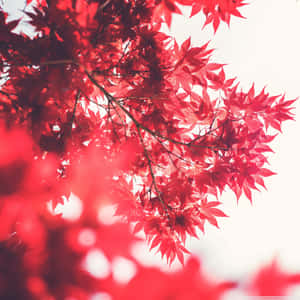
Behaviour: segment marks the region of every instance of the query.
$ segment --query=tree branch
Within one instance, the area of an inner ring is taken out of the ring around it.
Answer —
[[[166,205],[161,197],[161,194],[157,186],[157,185],[153,169],[152,164],[149,153],[144,142],[142,135],[141,136],[140,126],[136,124],[136,126],[138,133],[139,138],[141,143],[143,147],[144,152],[146,159],[147,159],[150,172],[152,178],[152,182],[158,198],[161,203],[163,208],[166,213],[167,216],[169,216],[168,210]]]

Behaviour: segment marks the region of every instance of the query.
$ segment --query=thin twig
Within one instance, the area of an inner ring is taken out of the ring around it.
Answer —
[[[152,162],[150,158],[149,153],[145,145],[142,135],[141,136],[140,126],[136,124],[136,126],[138,133],[139,138],[141,143],[143,147],[144,152],[146,159],[147,159],[150,172],[152,178],[152,182],[158,198],[161,203],[163,208],[166,213],[167,216],[169,216],[168,210],[165,203],[164,202],[161,197],[161,194],[157,186],[157,185],[154,173],[153,171]]]
[[[112,105],[122,124],[124,129],[124,134],[126,138],[127,133],[126,135],[126,123],[115,106],[113,102],[111,102]]]
[[[71,119],[69,125],[69,129],[68,136],[71,136],[72,134],[73,123],[74,123],[76,111],[78,102],[80,98],[80,91],[78,90],[77,92],[75,101],[72,113]]]

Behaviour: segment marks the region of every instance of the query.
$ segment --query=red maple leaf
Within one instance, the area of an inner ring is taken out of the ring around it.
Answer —
[[[282,296],[287,295],[288,289],[294,285],[300,284],[300,274],[290,274],[282,270],[278,264],[277,260],[274,259],[271,263],[261,268],[256,274],[253,278],[251,283],[248,288],[249,288],[249,294],[255,296],[253,295],[262,296]]]

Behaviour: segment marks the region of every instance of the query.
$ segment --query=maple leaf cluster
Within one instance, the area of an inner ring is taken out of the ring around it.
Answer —
[[[54,208],[72,193],[80,198],[84,207],[84,222],[93,227],[97,237],[97,217],[99,208],[106,203],[117,204],[117,213],[135,225],[134,232],[144,231],[151,248],[156,247],[171,264],[176,257],[183,263],[187,250],[184,245],[187,235],[198,237],[199,231],[204,232],[206,222],[218,227],[218,218],[227,216],[220,208],[219,195],[228,187],[239,197],[244,193],[251,201],[253,191],[264,184],[264,177],[275,174],[266,168],[268,152],[272,151],[268,144],[276,137],[269,129],[281,131],[282,122],[293,118],[290,107],[295,100],[286,100],[284,96],[271,96],[264,90],[257,94],[253,87],[244,93],[233,78],[227,78],[222,64],[213,63],[210,58],[213,52],[207,43],[198,47],[192,46],[190,38],[179,46],[174,38],[161,31],[162,24],[171,24],[173,13],[181,13],[178,4],[192,7],[192,16],[202,11],[206,17],[206,24],[212,23],[216,31],[221,20],[229,24],[231,15],[241,17],[238,9],[244,5],[244,1],[225,0],[213,1],[199,0],[161,1],[145,0],[38,0],[28,2],[23,14],[34,33],[29,35],[23,32],[21,19],[8,22],[8,14],[0,8],[0,69],[1,83],[0,92],[1,138],[0,173],[1,221],[0,238],[4,240],[17,231],[23,241],[32,240],[30,233],[34,228],[41,239],[32,239],[44,249],[60,244],[58,234],[52,239],[49,231],[56,229],[47,223],[51,215],[48,208],[50,201]],[[77,285],[76,273],[63,278]],[[41,276],[37,267],[37,277]]]

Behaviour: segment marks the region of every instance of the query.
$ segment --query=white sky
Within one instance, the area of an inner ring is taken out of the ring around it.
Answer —
[[[220,230],[207,226],[206,234],[199,240],[192,240],[187,247],[203,257],[203,266],[211,273],[220,278],[236,279],[247,278],[261,265],[268,262],[277,254],[283,268],[290,271],[300,271],[300,242],[299,238],[300,222],[300,177],[299,173],[300,165],[300,123],[299,119],[300,105],[297,101],[296,122],[289,121],[283,127],[283,135],[277,137],[276,141],[272,145],[275,152],[270,158],[271,169],[279,174],[266,179],[266,185],[269,190],[254,194],[253,207],[246,198],[241,198],[237,206],[235,196],[231,193],[224,194],[220,201],[225,202],[223,209],[230,217],[220,222]],[[230,78],[237,76],[240,86],[246,91],[254,81],[258,92],[267,84],[267,91],[275,95],[285,93],[290,100],[300,95],[300,4],[295,0],[247,0],[251,4],[241,9],[242,14],[248,19],[232,18],[230,29],[223,24],[214,37],[211,25],[202,32],[204,18],[197,16],[189,20],[181,16],[175,17],[172,29],[180,43],[191,34],[193,43],[200,45],[211,39],[211,47],[217,48],[213,55],[213,60],[220,63],[227,63],[225,70]],[[161,265],[159,254],[153,259],[151,254],[151,264]],[[8,1],[9,5],[23,2],[14,0]],[[300,295],[300,289],[295,289],[295,295]],[[148,260],[140,252],[144,262]],[[238,296],[239,300],[245,299]]]

